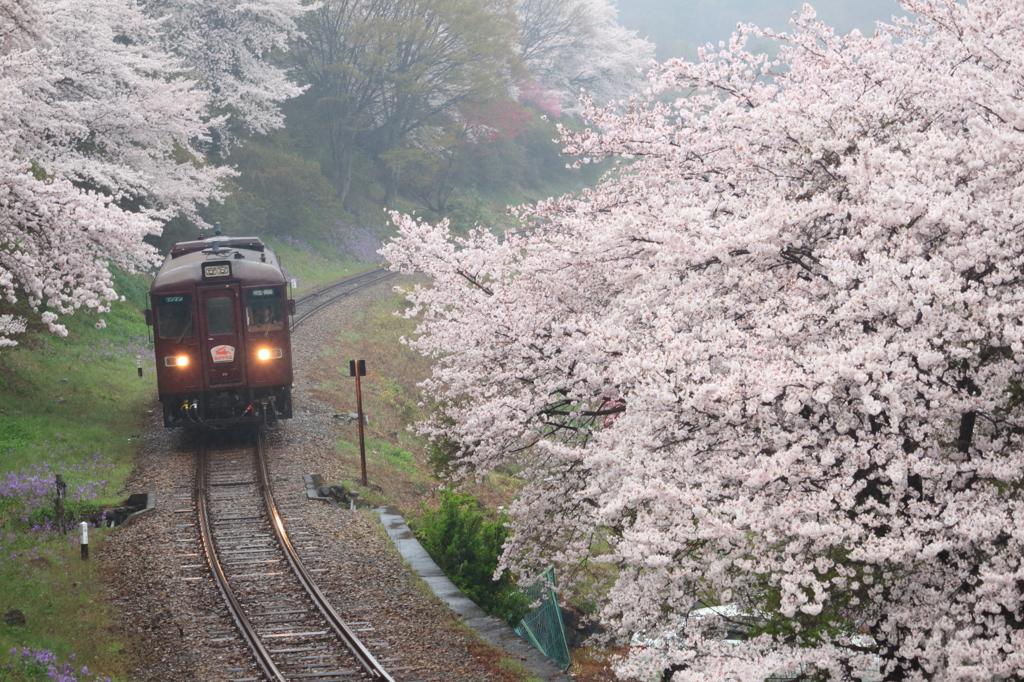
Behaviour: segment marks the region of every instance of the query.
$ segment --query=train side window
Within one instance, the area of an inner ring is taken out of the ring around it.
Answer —
[[[210,335],[223,335],[233,333],[233,306],[231,297],[206,298],[207,318],[207,330]]]
[[[280,287],[267,287],[256,289],[246,290],[246,303],[247,327],[249,332],[263,332],[281,330],[284,326],[284,319],[282,303],[282,293]]]
[[[157,304],[157,328],[160,339],[175,339],[179,340],[193,336],[195,332],[195,327],[193,321],[191,295],[171,295],[158,297]]]

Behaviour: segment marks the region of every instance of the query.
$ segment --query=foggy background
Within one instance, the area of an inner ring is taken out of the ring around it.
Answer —
[[[800,0],[618,0],[619,22],[657,45],[657,60],[662,61],[672,57],[696,58],[698,45],[728,39],[738,23],[750,23],[780,31],[788,31],[792,12],[800,10],[803,4]],[[836,28],[839,33],[846,33],[855,28],[868,35],[874,31],[876,22],[881,20],[887,23],[893,15],[903,16],[907,13],[893,0],[819,0],[809,3],[816,10],[819,19]],[[763,47],[769,50],[769,43],[765,41]],[[750,44],[757,51],[759,44]]]

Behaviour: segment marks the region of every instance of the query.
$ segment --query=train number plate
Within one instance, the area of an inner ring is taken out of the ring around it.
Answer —
[[[220,264],[216,265],[208,265],[204,266],[204,277],[206,278],[230,276],[230,265],[226,264]]]
[[[212,358],[214,363],[225,363],[234,361],[235,353],[235,348],[229,345],[218,345],[211,349]]]

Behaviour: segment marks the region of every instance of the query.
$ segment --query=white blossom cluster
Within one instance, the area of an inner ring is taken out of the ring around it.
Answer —
[[[289,40],[298,36],[296,20],[305,11],[317,8],[314,2],[304,7],[301,0],[141,0],[146,13],[161,20],[160,43],[166,51],[182,57],[192,76],[197,78],[209,95],[211,106],[236,117],[239,123],[251,132],[265,133],[284,124],[277,104],[302,93],[303,89],[289,80],[284,71],[269,61],[268,57],[287,50]]]
[[[644,85],[640,74],[652,63],[655,46],[618,23],[616,7],[608,0],[519,0],[516,6],[519,29],[517,45],[524,64],[535,79],[557,97],[566,109],[575,112],[582,89],[593,100],[602,103],[636,93]]]
[[[115,296],[107,266],[108,261],[130,270],[153,262],[153,250],[142,243],[144,235],[159,232],[159,220],[211,194],[219,174],[172,160],[176,148],[189,150],[191,138],[204,134],[200,119],[206,99],[183,82],[166,80],[177,65],[165,56],[132,44],[154,28],[132,6],[117,2],[78,3],[65,0],[6,0],[0,4],[0,140],[0,289],[9,303],[16,303],[20,292],[36,310],[45,303],[50,309],[41,316],[53,333],[64,334],[56,313],[69,313],[81,307],[102,311]],[[24,330],[24,320],[8,314],[0,318],[0,343],[11,345],[10,335]],[[151,208],[132,214],[117,204],[146,201]]]
[[[414,347],[438,360],[426,390],[443,409],[421,428],[452,454],[457,471],[481,473],[512,464],[529,482],[511,509],[514,531],[502,562],[527,579],[552,562],[611,584],[596,594],[602,620],[619,634],[672,632],[620,660],[619,675],[648,680],[754,682],[773,676],[839,680],[873,669],[882,680],[986,681],[1024,676],[1024,319],[1024,5],[1018,0],[906,0],[902,6],[916,16],[867,35],[837,36],[806,7],[787,35],[748,28],[695,63],[669,61],[650,76],[656,88],[678,88],[687,95],[671,103],[640,103],[623,115],[591,106],[593,129],[567,137],[569,153],[633,160],[590,192],[541,204],[531,233],[498,238],[483,230],[455,239],[446,229],[395,215],[402,236],[382,251],[396,269],[425,271],[434,282],[410,292],[411,314],[423,315]],[[725,642],[715,618],[686,618],[700,604],[736,603],[748,639]],[[744,51],[750,34],[778,41],[776,61]]]
[[[66,334],[57,317],[82,308],[103,313],[116,297],[108,267],[111,263],[130,272],[155,263],[155,251],[141,240],[148,234],[159,234],[163,222],[179,214],[202,225],[196,207],[220,196],[222,182],[233,171],[206,163],[201,150],[211,145],[211,130],[222,128],[225,118],[210,116],[210,106],[225,107],[225,92],[215,96],[191,75],[197,68],[163,49],[173,17],[149,17],[137,3],[118,0],[0,0],[0,292],[11,305],[23,297],[37,311],[52,333]],[[266,112],[270,101],[288,96],[295,90],[261,85],[251,76],[234,109],[250,116],[249,127],[262,130],[277,120]],[[291,10],[271,1],[234,8],[255,24],[254,34],[268,33],[272,17]],[[11,335],[24,331],[25,320],[10,314],[0,315],[0,346],[13,345]],[[236,24],[236,38],[256,50],[268,50],[277,43],[254,38]],[[202,25],[193,22],[192,30],[202,32]],[[281,71],[273,70],[274,79],[282,80]]]

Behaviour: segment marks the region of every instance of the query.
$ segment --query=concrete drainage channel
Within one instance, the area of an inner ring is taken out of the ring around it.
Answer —
[[[375,509],[394,544],[402,556],[428,585],[437,597],[449,605],[454,612],[485,641],[504,650],[509,656],[519,661],[536,677],[547,682],[568,682],[573,679],[557,667],[552,661],[517,634],[503,621],[487,614],[455,586],[434,562],[415,537],[395,507],[389,506]]]

